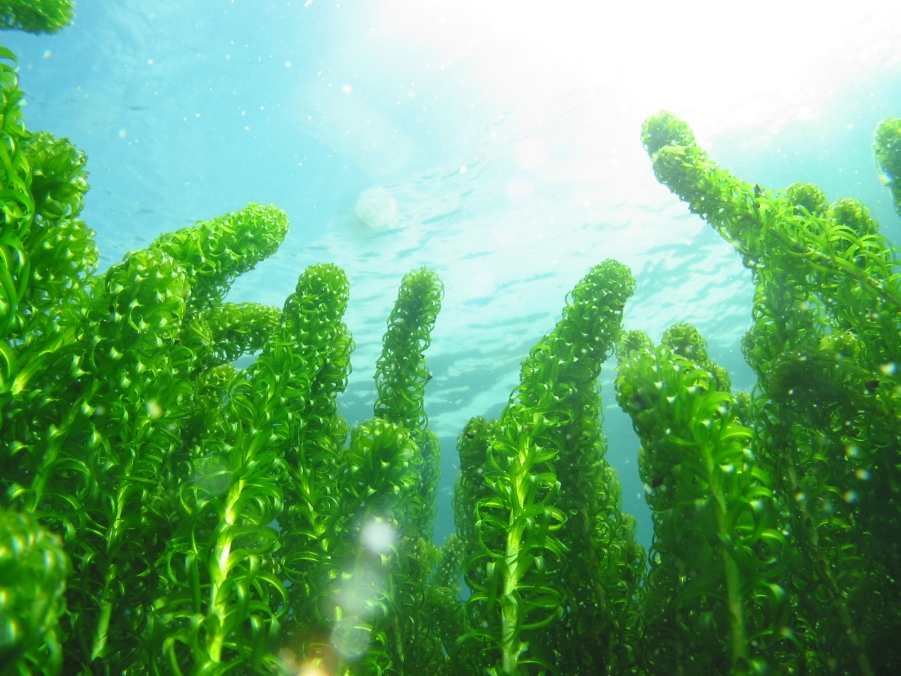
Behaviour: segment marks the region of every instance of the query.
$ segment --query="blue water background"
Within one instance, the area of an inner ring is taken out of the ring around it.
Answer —
[[[734,251],[655,180],[639,140],[641,120],[670,106],[693,125],[714,159],[741,177],[772,189],[812,180],[832,199],[849,196],[863,199],[893,241],[899,241],[901,224],[874,169],[871,134],[880,118],[901,114],[901,67],[891,46],[833,77],[827,61],[810,66],[817,90],[780,100],[760,99],[756,85],[779,74],[754,69],[746,57],[732,77],[747,83],[748,95],[717,108],[717,82],[698,71],[667,73],[697,98],[655,99],[653,86],[629,77],[629,59],[657,48],[663,71],[667,55],[688,40],[705,40],[691,31],[690,18],[647,39],[642,25],[598,24],[597,40],[615,30],[634,33],[634,52],[624,55],[623,76],[579,82],[557,63],[525,56],[509,80],[462,34],[455,50],[430,40],[431,29],[399,35],[385,30],[401,3],[249,0],[78,0],[77,24],[54,37],[4,33],[2,42],[18,53],[27,126],[69,137],[88,154],[91,189],[83,217],[96,230],[103,269],[163,233],[258,202],[276,204],[288,212],[292,228],[279,253],[236,282],[228,299],[281,305],[305,265],[332,261],[347,270],[353,292],[346,318],[357,342],[350,384],[339,405],[351,425],[370,416],[375,396],[372,377],[387,317],[403,273],[424,264],[437,270],[447,287],[444,305],[427,357],[434,377],[427,390],[427,412],[443,446],[437,541],[452,531],[451,494],[458,467],[454,443],[464,424],[473,415],[498,416],[518,378],[519,362],[558,319],[567,292],[591,266],[610,256],[631,266],[639,287],[625,314],[626,327],[645,330],[656,340],[671,323],[690,320],[706,335],[713,358],[731,371],[735,389],[751,389],[755,378],[741,358],[740,341],[750,322],[752,283]],[[601,375],[610,460],[623,483],[623,509],[637,517],[641,542],[651,544],[650,520],[636,466],[637,438],[613,399],[613,359]],[[435,22],[465,23],[451,3],[433,2]],[[901,26],[898,9],[883,9],[886,21]],[[524,3],[519,11],[554,11],[550,6]],[[853,42],[843,45],[845,65],[855,59]],[[874,50],[872,41],[860,34],[860,50]],[[593,39],[594,32],[580,30],[573,40]],[[727,51],[709,58],[733,59]]]

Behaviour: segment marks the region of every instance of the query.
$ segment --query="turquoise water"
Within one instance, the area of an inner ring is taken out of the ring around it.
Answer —
[[[638,138],[642,119],[665,107],[690,123],[714,160],[746,180],[776,189],[801,180],[818,183],[830,200],[848,196],[863,199],[893,241],[901,240],[901,226],[875,170],[870,144],[878,120],[901,113],[900,10],[861,5],[848,16],[795,29],[818,32],[828,49],[801,57],[785,47],[786,30],[748,13],[692,30],[705,16],[688,5],[684,16],[612,16],[565,1],[556,8],[528,3],[482,7],[468,3],[351,2],[80,0],[76,24],[53,37],[6,33],[3,40],[19,57],[27,126],[70,138],[88,154],[91,186],[83,218],[96,230],[104,268],[159,234],[257,202],[274,203],[288,212],[292,229],[278,254],[236,282],[229,299],[281,305],[305,265],[332,261],[347,270],[353,292],[346,319],[357,343],[350,386],[339,402],[351,425],[369,416],[375,396],[372,376],[388,314],[403,273],[424,264],[439,271],[447,291],[428,357],[434,377],[427,391],[427,411],[443,445],[438,540],[452,530],[450,496],[456,470],[455,439],[471,415],[497,416],[518,379],[519,361],[558,318],[566,293],[593,263],[613,257],[631,266],[639,287],[626,312],[626,327],[647,331],[655,340],[672,322],[691,321],[706,335],[712,357],[731,371],[735,388],[750,389],[754,378],[741,359],[740,340],[750,323],[751,279],[730,247],[655,180]],[[602,374],[610,460],[623,483],[623,509],[639,518],[640,541],[650,544],[650,521],[636,467],[637,438],[612,397],[613,361]]]

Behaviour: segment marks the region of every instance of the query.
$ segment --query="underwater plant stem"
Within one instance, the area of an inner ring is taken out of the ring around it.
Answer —
[[[507,522],[503,560],[496,563],[500,568],[502,580],[502,592],[498,601],[500,612],[501,669],[504,676],[517,676],[522,673],[520,669],[520,657],[528,648],[528,643],[519,639],[520,633],[526,623],[529,607],[523,596],[524,586],[523,579],[530,573],[540,575],[532,549],[543,550],[547,542],[532,530],[537,526],[535,517],[538,498],[536,491],[538,486],[536,460],[541,451],[536,442],[537,430],[542,428],[539,422],[533,419],[531,425],[521,428],[518,440],[507,459],[505,497],[509,501],[506,507],[509,511]]]
[[[588,541],[592,535],[592,527],[587,510],[586,505],[582,503],[579,507],[578,514],[583,537]],[[597,602],[605,618],[608,612],[606,593],[599,579],[594,579],[592,582]],[[595,549],[591,548],[588,551],[588,561],[591,569],[597,569],[599,565],[597,558]],[[608,648],[613,639],[612,634],[608,633]]]
[[[219,597],[220,590],[224,584],[228,575],[228,562],[231,551],[232,537],[231,531],[235,524],[235,506],[239,499],[245,483],[245,479],[239,479],[229,489],[224,516],[224,527],[218,535],[218,539],[210,563],[211,580],[210,589],[210,615],[215,615],[219,621],[211,626],[216,626],[216,631],[208,643],[209,658],[216,663],[221,660],[221,655],[226,633],[225,624],[229,608]]]
[[[860,640],[859,635],[854,625],[844,596],[836,586],[828,563],[819,548],[815,546],[816,538],[815,530],[811,528],[815,549],[820,566],[821,577],[826,583],[832,597],[834,605],[845,628],[845,632],[855,651],[858,665],[862,676],[873,676],[874,674],[867,655]]]
[[[107,642],[109,630],[109,625],[113,608],[114,593],[111,594],[112,590],[112,586],[116,578],[116,566],[113,564],[108,567],[105,577],[103,594],[101,600],[100,614],[97,621],[92,644],[91,655],[92,661],[97,659],[103,655]]]
[[[838,588],[833,577],[829,563],[819,542],[817,531],[812,519],[806,514],[806,502],[804,507],[798,508],[796,500],[790,500],[793,515],[804,535],[804,540],[819,565],[819,577],[829,590],[835,608],[844,627],[845,632],[855,651],[855,656],[862,676],[875,676],[847,606],[846,597]],[[787,475],[791,485],[791,495],[796,495],[801,492],[794,463],[790,457],[786,457]]]
[[[100,601],[100,611],[95,628],[91,653],[92,661],[102,657],[105,651],[108,638],[110,621],[117,594],[115,584],[118,574],[118,567],[116,563],[123,523],[123,510],[128,490],[126,486],[121,486],[117,492],[115,504],[116,508],[115,516],[106,536],[107,543],[106,560],[107,567],[105,572],[103,590]],[[133,461],[125,470],[125,476],[130,477],[133,472]]]
[[[404,643],[402,639],[404,635],[402,627],[398,615],[394,614],[392,618],[392,622],[394,629],[395,639],[394,644],[394,648],[399,658],[395,673],[399,676],[404,676],[405,672],[404,667],[405,662],[404,651]]]
[[[748,658],[748,647],[745,632],[743,609],[741,594],[741,575],[738,566],[731,553],[724,548],[722,552],[726,578],[730,621],[730,628],[733,669],[737,665],[746,665]],[[735,669],[735,673],[739,674],[745,671],[745,666],[740,669]]]
[[[710,490],[715,502],[715,518],[723,560],[727,591],[727,603],[730,626],[730,637],[733,669],[737,675],[747,671],[749,653],[745,629],[742,596],[742,575],[730,549],[724,544],[731,541],[731,535],[724,522],[727,510],[727,503],[722,484],[722,475],[715,465],[713,452],[709,444],[703,444],[705,464],[709,479]]]
[[[857,631],[853,624],[844,596],[837,588],[831,574],[828,563],[822,555],[818,553],[823,577],[826,581],[833,599],[833,603],[845,628],[846,634],[855,650],[857,662],[862,676],[874,676],[868,657],[864,649]]]
[[[53,470],[48,468],[55,466],[57,458],[79,413],[78,407],[72,407],[65,419],[59,426],[51,429],[48,446],[41,459],[41,470],[37,474],[31,489],[27,491],[25,498],[22,502],[22,510],[31,513],[39,512],[46,489],[53,476]]]
[[[521,555],[522,545],[520,536],[521,530],[514,524],[518,517],[514,511],[511,515],[511,523],[506,539],[504,589],[503,596],[500,600],[501,612],[502,667],[504,675],[513,675],[518,674],[518,661],[523,647],[517,640],[518,633],[517,629],[520,622],[517,590],[520,577],[517,573],[519,556]]]

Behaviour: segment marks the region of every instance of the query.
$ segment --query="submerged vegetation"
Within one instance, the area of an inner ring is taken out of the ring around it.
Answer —
[[[697,145],[685,123],[663,112],[645,122],[642,138],[658,177],[735,247],[756,283],[752,326],[743,341],[743,354],[759,378],[748,404],[737,402],[707,364],[695,338],[692,351],[672,346],[654,349],[633,338],[638,350],[626,351],[618,385],[620,402],[633,417],[643,445],[643,472],[651,472],[670,444],[693,456],[705,456],[705,473],[685,485],[686,462],[679,463],[675,478],[660,486],[673,494],[665,513],[691,498],[714,520],[701,526],[705,541],[722,554],[723,571],[708,567],[687,575],[683,559],[673,592],[690,591],[695,604],[720,598],[719,608],[698,607],[690,623],[680,618],[687,642],[700,633],[691,626],[708,622],[732,646],[731,666],[738,674],[770,667],[781,673],[889,674],[901,668],[901,652],[895,640],[901,630],[898,577],[901,572],[901,462],[901,380],[897,371],[901,353],[901,287],[893,251],[864,206],[845,198],[829,205],[815,185],[797,183],[778,193],[747,184],[717,167]],[[666,564],[668,544],[658,528],[651,559],[652,573]],[[674,370],[688,386],[665,396],[669,381],[660,376]],[[666,655],[671,668],[685,669],[693,655]],[[882,129],[880,164],[887,165],[888,132]],[[730,624],[714,622],[726,596]],[[636,389],[632,372],[656,386]],[[729,567],[736,569],[737,596],[729,579]],[[649,501],[659,524],[662,519],[653,496]],[[658,361],[652,371],[645,364],[650,358]],[[633,389],[642,399],[629,400]],[[719,522],[726,532],[711,529]],[[706,484],[706,494],[694,496]]]
[[[848,199],[829,205],[816,186],[798,183],[778,193],[741,181],[711,162],[683,121],[663,112],[646,121],[641,135],[657,177],[734,246],[756,283],[752,325],[742,348],[759,381],[752,394],[732,391],[728,372],[711,361],[700,333],[685,323],[668,328],[659,344],[620,325],[635,283],[627,267],[610,259],[591,269],[568,296],[560,321],[523,360],[520,382],[498,420],[473,417],[457,440],[461,471],[454,497],[456,532],[439,550],[432,533],[440,448],[423,406],[430,375],[425,359],[444,290],[434,271],[416,269],[403,278],[376,366],[374,417],[349,430],[335,403],[347,384],[353,340],[343,318],[350,291],[345,272],[327,263],[306,268],[282,308],[224,301],[234,279],[277,251],[289,224],[279,208],[257,205],[161,237],[99,275],[92,231],[79,218],[88,186],[84,155],[64,139],[25,130],[11,53],[0,60],[0,177],[0,674],[460,674],[508,676],[547,674],[886,674],[901,671],[901,462],[900,287],[893,251],[862,204]],[[620,510],[619,481],[607,461],[598,378],[603,362],[617,354],[616,398],[640,437],[639,466],[656,532],[649,556],[635,540],[635,520]],[[875,154],[899,205],[901,125],[889,119],[876,132]],[[26,27],[24,12],[6,9],[7,24]],[[241,355],[257,355],[246,369],[233,365]]]
[[[896,211],[901,215],[901,118],[893,117],[884,120],[878,125],[875,136],[874,149],[878,165],[881,171],[881,178],[891,191]]]
[[[74,15],[74,0],[0,0],[0,29],[16,29],[34,33],[55,33],[72,22]]]

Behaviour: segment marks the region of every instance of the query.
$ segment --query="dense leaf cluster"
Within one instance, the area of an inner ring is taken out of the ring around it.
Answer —
[[[643,552],[634,540],[634,520],[619,511],[619,482],[605,459],[606,442],[601,432],[601,409],[597,382],[601,365],[612,352],[626,301],[635,288],[627,267],[609,260],[592,269],[572,292],[557,327],[533,348],[522,366],[521,381],[497,423],[473,418],[460,440],[461,470],[455,505],[458,534],[466,544],[465,576],[472,593],[466,605],[467,641],[479,647],[477,663],[491,674],[547,673],[588,674],[610,672],[626,673],[637,665],[633,651],[640,624],[633,598],[643,569]]]
[[[439,444],[427,428],[421,400],[429,374],[422,357],[440,305],[441,284],[433,272],[417,271],[405,278],[389,332],[377,379],[382,396],[374,419],[349,432],[334,402],[346,385],[353,342],[342,318],[350,294],[346,275],[334,265],[314,265],[305,271],[281,310],[252,303],[225,303],[231,281],[274,252],[288,231],[285,215],[275,207],[256,205],[161,237],[98,276],[92,234],[78,218],[87,186],[83,155],[64,139],[25,130],[18,106],[21,96],[12,66],[0,62],[5,107],[2,266],[3,377],[0,381],[0,467],[3,513],[0,547],[0,665],[5,673],[266,673],[319,662],[365,674],[403,663],[427,670],[442,654],[436,628],[419,626],[436,551],[430,531]],[[232,363],[243,354],[256,358],[243,370]]]
[[[882,173],[881,178],[891,191],[896,211],[901,215],[901,118],[894,117],[883,120],[877,127],[874,142],[874,147],[877,163]]]
[[[701,636],[708,656],[724,655],[712,673],[721,673],[723,663],[739,674],[772,668],[782,673],[892,673],[901,668],[901,653],[892,637],[901,631],[898,578],[901,568],[901,509],[898,488],[901,483],[901,385],[899,381],[901,289],[895,254],[864,206],[848,198],[829,204],[815,185],[795,184],[780,193],[749,185],[716,165],[696,143],[685,122],[663,112],[646,121],[642,135],[657,177],[737,248],[756,285],[752,327],[743,341],[744,356],[758,375],[758,385],[747,404],[733,399],[709,365],[666,344],[654,350],[646,339],[627,345],[618,387],[621,404],[630,412],[643,444],[642,461],[657,529],[648,591],[653,594],[658,570],[659,585],[678,592],[681,585],[692,585],[691,603],[679,601],[669,617],[661,613],[659,643],[668,635],[673,646],[690,646]],[[699,474],[691,489],[708,488],[698,499],[720,501],[715,474],[728,466],[730,483],[719,480],[728,532],[702,536],[709,546],[724,551],[724,571],[698,584],[686,572],[686,561],[673,547],[673,537],[684,533],[661,527],[689,492],[683,477],[709,447],[725,449],[712,433],[741,445],[742,453],[727,462],[708,463],[709,478]],[[877,131],[877,159],[884,169],[895,166],[901,156],[891,142],[891,120]],[[692,655],[679,649],[652,654],[671,669],[695,669]],[[697,627],[725,612],[734,614],[728,635],[705,636]],[[728,566],[737,566],[743,598],[733,598]],[[660,399],[652,393],[674,386],[681,379],[685,385]],[[686,421],[699,417],[704,426],[687,435]],[[661,456],[675,459],[672,471],[659,464]],[[689,622],[681,618],[695,606],[700,614]],[[720,401],[714,410],[703,409],[711,397]],[[666,450],[674,438],[681,453]],[[742,517],[729,518],[730,503]]]
[[[785,590],[775,583],[786,542],[776,526],[773,495],[767,475],[760,471],[751,450],[752,431],[743,425],[721,368],[710,363],[703,341],[693,328],[679,324],[666,332],[661,345],[654,349],[649,338],[637,332],[627,333],[620,344],[617,397],[621,407],[631,416],[642,443],[638,460],[654,522],[655,538],[649,560],[650,568],[642,599],[646,620],[644,661],[649,673],[736,674],[767,673],[768,659],[785,633],[788,608]]]
[[[61,667],[62,653],[58,618],[64,610],[64,593],[67,560],[59,538],[47,532],[29,515],[6,511],[0,506],[0,578],[3,594],[0,598],[0,628],[3,638],[0,648],[0,673],[7,674],[41,673],[45,671],[58,673]]]
[[[3,0],[0,4],[0,29],[17,29],[35,33],[55,33],[70,23],[73,18],[75,5],[74,0]]]

